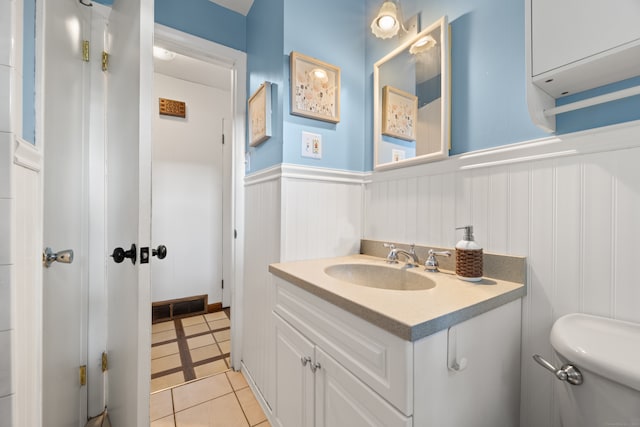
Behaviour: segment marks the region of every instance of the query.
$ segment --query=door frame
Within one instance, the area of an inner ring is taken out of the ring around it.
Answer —
[[[244,247],[244,192],[246,97],[246,80],[247,64],[246,53],[156,23],[154,31],[154,44],[181,54],[218,65],[231,70],[231,101],[232,105],[231,132],[231,158],[231,184],[230,203],[223,203],[223,218],[230,218],[230,224],[223,228],[223,248],[230,248],[229,252],[223,249],[224,292],[231,292],[231,365],[239,370],[242,352],[242,318]]]

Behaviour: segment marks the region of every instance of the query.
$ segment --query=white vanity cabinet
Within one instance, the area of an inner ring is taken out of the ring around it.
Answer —
[[[280,427],[297,426],[301,427],[322,426],[330,427],[341,426],[369,426],[408,427],[412,425],[410,418],[401,414],[319,347],[311,342],[278,315],[274,314],[275,318],[277,343],[276,348],[276,424]]]
[[[273,313],[276,339],[275,371],[276,393],[272,420],[278,427],[338,427],[342,426],[419,427],[455,427],[463,425],[482,427],[512,426],[519,424],[520,356],[520,299],[512,301],[445,329],[414,341],[408,341],[362,319],[358,316],[281,278],[275,277],[276,299]],[[450,369],[452,361],[467,366],[457,371]]]

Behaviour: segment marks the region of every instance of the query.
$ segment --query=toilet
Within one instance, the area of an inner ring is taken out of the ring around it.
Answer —
[[[585,314],[570,314],[559,318],[553,325],[550,335],[551,344],[562,363],[572,365],[582,373],[582,385],[573,385],[566,381],[557,382],[556,396],[559,400],[561,427],[610,427],[617,426],[640,427],[640,324],[627,322]]]

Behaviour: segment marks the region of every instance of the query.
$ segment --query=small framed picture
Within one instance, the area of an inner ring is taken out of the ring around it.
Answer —
[[[291,52],[290,56],[291,108],[291,114],[334,123],[338,123],[340,119],[340,68],[296,52]]]
[[[417,114],[418,97],[391,86],[384,86],[382,97],[382,134],[393,137],[409,141],[416,141]]]
[[[265,81],[248,100],[249,134],[250,147],[256,146],[268,139],[272,135],[271,122],[271,83]]]

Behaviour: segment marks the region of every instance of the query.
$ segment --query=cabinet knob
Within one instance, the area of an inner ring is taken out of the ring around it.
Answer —
[[[301,363],[303,367],[307,365],[307,363],[310,363],[311,361],[311,357],[307,356],[308,357],[301,357]]]
[[[310,365],[310,367],[313,373],[315,373],[317,369],[318,370],[322,368],[321,367],[320,363],[316,362],[315,364]]]

